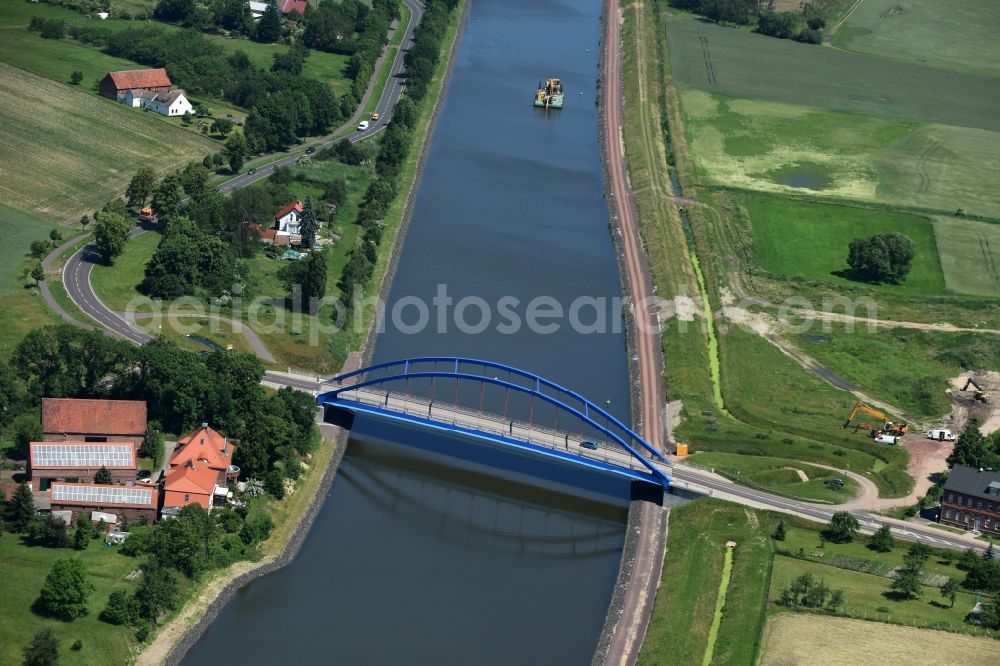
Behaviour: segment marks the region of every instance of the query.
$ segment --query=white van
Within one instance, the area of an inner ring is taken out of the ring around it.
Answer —
[[[358,131],[364,131],[368,129],[369,127],[369,121],[361,121],[357,127]]]
[[[899,438],[897,436],[889,434],[883,434],[876,437],[875,441],[879,443],[894,445],[896,444]]]
[[[940,441],[956,441],[957,438],[950,430],[938,428],[925,431],[925,436],[929,439]]]

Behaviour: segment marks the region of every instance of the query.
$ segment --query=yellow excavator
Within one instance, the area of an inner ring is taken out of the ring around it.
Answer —
[[[973,399],[984,404],[989,404],[991,399],[991,395],[983,391],[979,385],[970,377],[969,377],[961,392],[965,392],[969,390],[970,386],[974,387]]]
[[[900,436],[908,432],[909,428],[908,424],[904,422],[895,423],[890,420],[888,415],[861,402],[857,401],[854,405],[847,419],[842,426],[844,428],[850,427],[855,416],[860,412],[864,412],[882,421],[884,425],[880,428],[877,428],[868,423],[864,423],[854,424],[855,429],[864,429],[872,431],[872,436],[876,437],[880,434],[884,434]]]

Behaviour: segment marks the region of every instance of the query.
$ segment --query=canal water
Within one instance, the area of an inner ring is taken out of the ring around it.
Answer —
[[[453,355],[489,359],[532,371],[588,396],[626,422],[630,420],[626,349],[619,309],[620,284],[602,191],[596,106],[601,8],[600,0],[474,0],[416,200],[414,215],[388,301],[389,319],[376,344],[375,361],[425,355]],[[451,464],[448,458],[413,446],[432,435],[359,418],[338,476],[299,555],[288,567],[245,586],[232,600],[186,658],[185,664],[212,664],[236,657],[242,663],[450,664],[581,664],[590,662],[612,592],[623,545],[626,501],[560,488]],[[567,89],[564,110],[537,110],[530,104],[539,80],[552,76],[561,77]],[[428,325],[420,327],[424,307]]]

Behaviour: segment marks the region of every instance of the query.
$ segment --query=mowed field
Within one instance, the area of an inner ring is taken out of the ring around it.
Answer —
[[[838,29],[833,40],[834,45],[851,51],[953,69],[1000,75],[1000,49],[996,49],[997,35],[996,27],[1000,22],[1000,4],[994,0],[964,0],[944,4],[937,0],[863,0]]]
[[[760,663],[764,666],[826,666],[834,661],[841,664],[906,664],[910,666],[938,666],[945,663],[969,666],[990,666],[1000,662],[1000,642],[987,638],[979,638],[925,629],[876,623],[853,619],[802,614],[782,614],[770,618],[766,627]]]
[[[218,146],[214,142],[159,121],[147,114],[132,113],[122,106],[0,62],[0,108],[4,109],[4,120],[0,127],[0,203],[55,221],[73,221],[99,207],[108,199],[121,193],[133,172],[143,165],[150,165],[161,174],[215,151]]]
[[[40,239],[48,240],[50,232],[56,225],[31,215],[0,204],[0,242],[5,250],[0,255],[0,295],[10,294],[20,289],[22,285],[16,274],[25,261],[31,242]]]
[[[896,293],[938,294],[943,292],[945,285],[933,223],[925,217],[913,214],[824,204],[762,196],[747,195],[741,201],[749,217],[754,237],[755,258],[763,269],[777,275],[801,277],[846,285],[868,284],[849,279],[847,259],[849,243],[854,239],[867,237],[878,233],[899,232],[913,240],[916,246],[916,253],[909,276],[901,285],[878,285],[879,290]]]
[[[667,29],[673,75],[678,86],[683,89],[697,89],[739,97],[815,107],[825,109],[1000,131],[1000,88],[996,77],[974,73],[950,71],[919,64],[901,62],[778,39],[696,20],[689,17],[676,17],[668,20]]]
[[[952,217],[934,217],[934,229],[946,285],[950,291],[987,296],[1000,296],[1000,224],[979,222]]]
[[[680,96],[699,177],[712,184],[793,195],[808,194],[954,212],[960,207],[970,214],[1000,216],[1000,200],[995,195],[994,183],[1000,182],[1000,132],[972,128],[932,124],[767,101],[744,99],[698,90],[684,90]]]

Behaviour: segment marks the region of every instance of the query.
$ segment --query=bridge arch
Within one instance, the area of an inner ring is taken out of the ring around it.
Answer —
[[[578,393],[529,371],[492,361],[463,357],[425,356],[380,363],[337,376],[327,383],[337,387],[320,394],[317,400],[321,404],[351,409],[352,401],[350,393],[365,389],[377,389],[385,391],[385,405],[364,410],[392,416],[395,411],[389,408],[390,391],[385,390],[401,382],[408,388],[413,380],[430,380],[431,392],[429,405],[434,406],[434,381],[438,379],[472,382],[499,387],[504,390],[506,412],[506,396],[511,392],[529,397],[533,408],[536,399],[554,408],[558,412],[570,415],[601,435],[625,452],[657,483],[668,489],[671,480],[654,462],[669,466],[671,463],[642,437],[606,410]],[[578,458],[591,458],[579,454]]]

